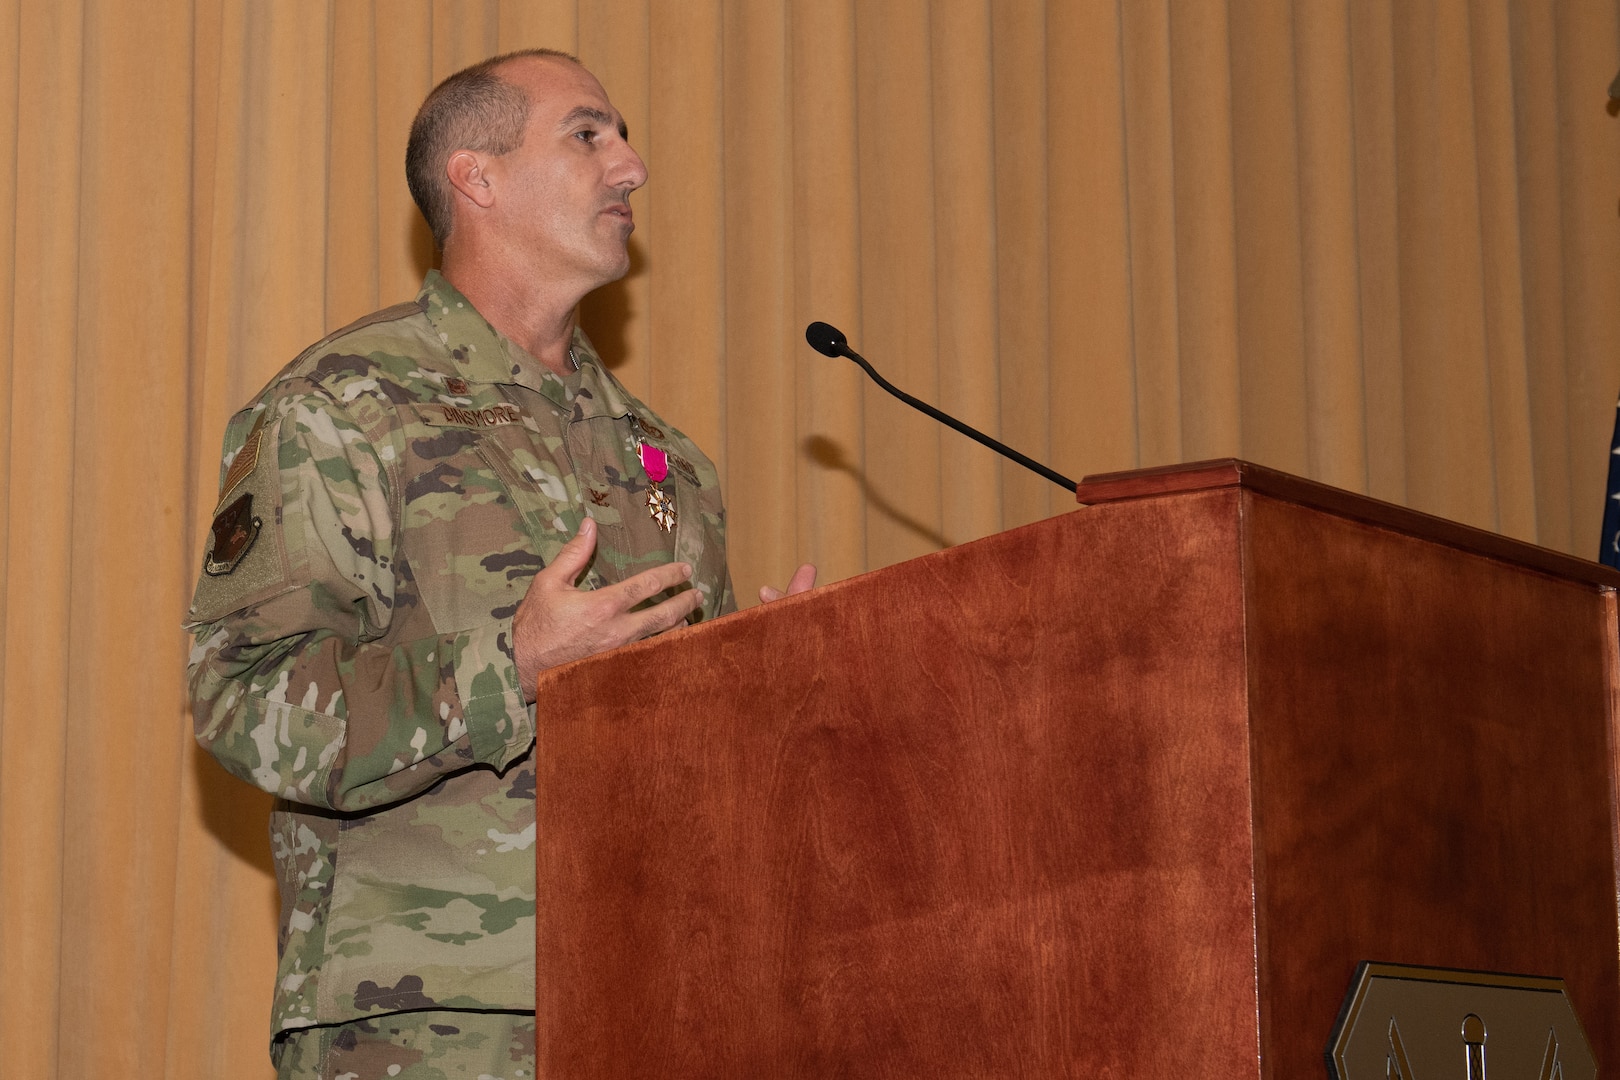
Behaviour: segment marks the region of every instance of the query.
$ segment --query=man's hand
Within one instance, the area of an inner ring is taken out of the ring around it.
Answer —
[[[762,586],[759,592],[760,600],[766,604],[786,596],[793,595],[807,591],[814,586],[817,571],[815,565],[806,563],[800,566],[792,576],[785,592],[770,586]]]
[[[644,610],[630,611],[636,605],[689,579],[692,567],[682,562],[657,566],[606,588],[594,590],[580,590],[573,584],[588,564],[596,543],[596,523],[588,516],[551,564],[536,574],[514,617],[514,650],[525,699],[532,701],[537,675],[543,670],[632,642],[678,625],[702,604],[702,594],[693,587]]]

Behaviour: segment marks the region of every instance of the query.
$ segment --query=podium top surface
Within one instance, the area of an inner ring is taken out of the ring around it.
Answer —
[[[1082,505],[1094,505],[1237,486],[1278,499],[1310,507],[1493,558],[1502,559],[1561,577],[1612,588],[1620,588],[1620,572],[1601,564],[1526,542],[1238,459],[1221,459],[1085,476],[1075,494]]]

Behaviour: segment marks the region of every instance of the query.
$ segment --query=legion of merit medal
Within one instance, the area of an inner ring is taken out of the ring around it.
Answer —
[[[676,527],[676,508],[674,499],[659,486],[668,475],[668,461],[666,452],[638,439],[640,459],[650,482],[645,503],[651,517],[663,531],[670,532]]]

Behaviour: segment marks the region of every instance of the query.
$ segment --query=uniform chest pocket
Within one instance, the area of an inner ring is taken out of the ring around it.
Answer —
[[[494,434],[444,427],[429,441],[413,445],[413,475],[406,488],[404,551],[419,592],[438,633],[455,633],[512,616],[535,574],[552,559],[579,522],[577,501],[560,477],[517,454]]]
[[[603,479],[594,476],[581,479],[580,485],[588,514],[601,526],[613,530],[623,529],[625,522],[626,501],[622,491]]]

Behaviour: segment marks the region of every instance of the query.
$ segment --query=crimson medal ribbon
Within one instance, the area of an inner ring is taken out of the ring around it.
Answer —
[[[639,452],[641,463],[651,482],[655,484],[660,483],[668,476],[668,462],[666,452],[643,441],[639,441]]]
[[[674,499],[657,486],[668,476],[668,461],[666,452],[643,441],[639,441],[639,457],[650,482],[645,504],[651,516],[662,531],[672,532],[676,524],[676,511]]]

